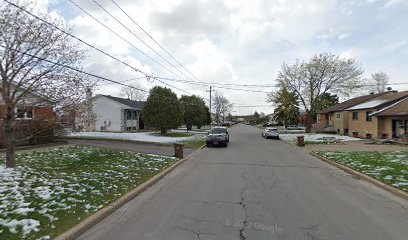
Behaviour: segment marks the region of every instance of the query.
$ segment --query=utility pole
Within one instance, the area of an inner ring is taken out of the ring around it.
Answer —
[[[210,93],[210,104],[209,109],[211,121],[212,123],[212,116],[211,112],[212,108],[212,92],[215,90],[212,90],[212,86],[210,86],[210,90],[207,90],[205,91]],[[211,122],[210,125],[210,129],[212,128],[211,126]]]

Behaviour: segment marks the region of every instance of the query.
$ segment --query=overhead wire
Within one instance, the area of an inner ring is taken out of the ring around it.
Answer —
[[[63,33],[68,36],[75,39],[81,43],[113,59],[130,68],[136,72],[137,73],[143,74],[147,80],[152,80],[150,79],[156,80],[168,86],[183,92],[190,94],[188,92],[176,87],[169,84],[159,79],[157,79],[151,75],[146,73],[145,72],[114,56],[101,49],[94,46],[76,36],[49,22],[39,17],[33,13],[18,5],[9,1],[10,0],[2,0],[12,6],[21,10],[32,17]]]
[[[169,72],[178,77],[180,77],[180,76],[169,69],[161,63],[156,60],[141,50],[122,36],[113,30],[105,24],[91,14],[83,8],[81,7],[73,1],[71,0],[67,0],[70,2],[79,9],[94,20],[105,28],[116,36],[118,37],[135,49],[143,55],[155,63],[162,67]],[[177,87],[171,85],[160,80],[157,80],[160,82],[176,89],[185,93],[190,94],[190,93]]]
[[[122,13],[123,13],[137,26],[154,42],[155,42],[157,46],[158,46],[169,56],[179,65],[187,72],[197,80],[200,81],[198,78],[185,67],[168,51],[157,41],[136,21],[113,0],[110,1],[119,8]]]
[[[165,58],[148,44],[136,34],[128,27],[125,25],[112,14],[104,7],[96,1],[95,0],[91,0],[99,7],[112,18],[124,28],[131,34],[135,37],[147,47],[162,59],[168,63],[171,66],[182,74],[189,79],[191,79],[186,74],[173,65],[170,61]],[[180,77],[179,75],[178,77]]]

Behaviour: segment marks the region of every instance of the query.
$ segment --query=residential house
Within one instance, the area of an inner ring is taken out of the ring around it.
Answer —
[[[320,131],[333,132],[337,132],[338,134],[347,135],[349,134],[349,116],[348,118],[349,113],[346,109],[365,102],[385,94],[386,93],[379,93],[377,94],[371,94],[358,97],[354,98],[348,100],[337,104],[318,112],[317,117],[317,123],[313,127],[313,131],[317,132]]]
[[[390,92],[387,92],[379,96],[345,109],[348,113],[348,127],[349,131],[347,135],[361,138],[386,139],[397,138],[406,133],[405,131],[405,124],[408,117],[406,113],[406,100],[408,96],[408,91],[401,92],[394,91]]]
[[[144,129],[144,124],[142,118],[140,117],[145,102],[141,101],[136,101],[128,99],[106,95],[96,95],[92,100],[92,112],[95,116],[95,120],[92,129],[87,129],[85,130],[100,131],[129,132],[135,132],[141,129]]]
[[[56,119],[56,115],[54,111],[55,104],[39,94],[29,92],[26,94],[19,105],[14,108],[15,122],[15,131],[16,145],[24,145],[37,143],[44,143],[49,141],[53,141],[55,136],[54,129],[55,125],[51,123]],[[4,127],[4,121],[6,106],[0,95],[0,147],[3,147],[4,139],[3,133]]]
[[[379,135],[383,138],[401,138],[408,142],[408,97],[407,97],[391,105],[371,114],[373,116],[378,118],[379,124],[379,131],[378,129]]]

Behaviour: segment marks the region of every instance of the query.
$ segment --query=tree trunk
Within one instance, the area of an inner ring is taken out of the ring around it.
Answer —
[[[313,115],[309,112],[307,112],[306,115],[306,132],[309,133],[310,133],[312,129],[313,119]]]
[[[192,129],[192,125],[186,125],[187,131],[191,131]]]
[[[7,107],[6,110],[5,129],[4,133],[5,133],[6,156],[6,168],[12,168],[16,167],[15,156],[15,144],[14,119],[13,110],[11,107]]]

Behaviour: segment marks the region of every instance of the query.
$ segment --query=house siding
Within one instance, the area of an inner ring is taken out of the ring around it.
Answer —
[[[104,121],[109,119],[110,123],[106,128],[106,131],[114,131],[119,132],[123,131],[122,126],[123,116],[123,111],[119,104],[115,102],[104,97],[97,97],[93,103],[93,111],[96,115],[95,128],[96,131],[100,131],[101,127],[105,126]]]

